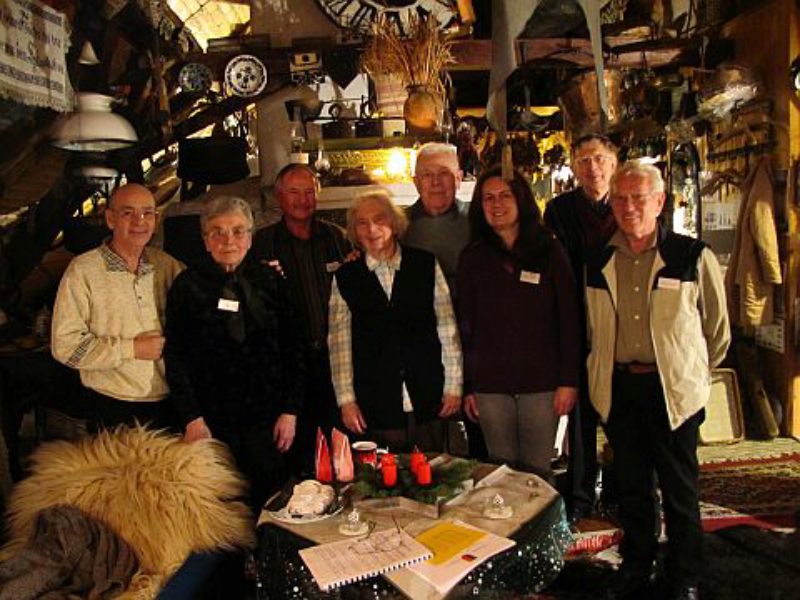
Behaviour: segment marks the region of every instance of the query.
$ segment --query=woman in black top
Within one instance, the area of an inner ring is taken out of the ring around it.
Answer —
[[[302,396],[302,356],[284,283],[280,275],[270,267],[247,258],[252,239],[253,217],[247,202],[237,197],[220,197],[210,205],[202,220],[204,242],[214,261],[209,266],[186,269],[175,281],[170,290],[167,303],[165,361],[171,400],[177,408],[184,430],[184,439],[189,442],[212,437],[229,444],[240,468],[251,481],[253,506],[260,507],[269,492],[283,485],[284,473],[283,454],[291,447],[295,433],[296,416]]]

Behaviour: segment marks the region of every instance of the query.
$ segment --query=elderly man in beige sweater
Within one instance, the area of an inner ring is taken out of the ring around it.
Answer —
[[[52,332],[52,353],[57,360],[79,371],[84,388],[90,428],[94,430],[136,421],[161,426],[170,425],[164,400],[168,393],[162,354],[165,339],[162,334],[167,291],[183,265],[162,251],[146,247],[155,230],[156,220],[155,200],[149,189],[137,184],[128,184],[117,189],[111,198],[105,214],[112,237],[97,248],[75,257],[66,270],[60,284],[54,310]]]

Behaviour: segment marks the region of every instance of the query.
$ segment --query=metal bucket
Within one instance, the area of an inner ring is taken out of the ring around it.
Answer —
[[[585,134],[604,131],[601,116],[601,109],[598,94],[596,73],[591,70],[573,78],[559,98],[559,103],[564,114],[565,129],[575,138]],[[621,92],[622,74],[617,70],[604,70],[603,75],[607,93],[608,105],[608,112],[605,130],[612,129],[621,122],[623,117]]]

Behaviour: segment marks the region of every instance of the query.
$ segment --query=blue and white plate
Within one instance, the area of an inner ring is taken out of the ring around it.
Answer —
[[[213,79],[213,73],[209,67],[200,63],[188,63],[181,68],[178,77],[178,81],[183,91],[191,93],[204,93],[210,89]]]

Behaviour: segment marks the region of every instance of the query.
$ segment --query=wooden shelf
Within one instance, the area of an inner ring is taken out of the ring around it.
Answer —
[[[318,150],[319,142],[322,141],[324,150],[329,151],[358,150],[369,150],[384,149],[398,147],[408,148],[431,141],[441,141],[441,136],[435,136],[417,137],[411,136],[398,136],[394,137],[337,138],[318,140],[309,140],[304,143],[302,148],[304,152],[314,152]]]

